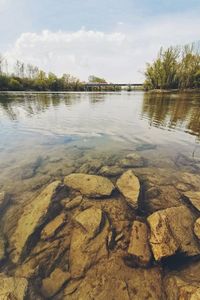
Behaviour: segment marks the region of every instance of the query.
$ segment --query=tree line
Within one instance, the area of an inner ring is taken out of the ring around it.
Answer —
[[[53,72],[47,73],[35,66],[30,64],[26,64],[18,60],[15,62],[13,74],[8,72],[8,64],[6,59],[0,54],[0,91],[85,91],[85,82],[82,82],[77,78],[69,74],[64,74],[60,77],[57,77]],[[119,90],[119,87],[112,86],[106,87],[90,87],[86,89],[89,91],[114,91]],[[93,75],[90,75],[88,79],[90,83],[108,83],[104,78],[100,78]]]
[[[166,49],[161,48],[158,55],[156,60],[152,64],[148,63],[146,68],[145,75],[146,80],[144,84],[146,89],[191,89],[200,88],[200,53],[199,49],[195,43],[191,45],[187,45],[183,47],[170,47]]]

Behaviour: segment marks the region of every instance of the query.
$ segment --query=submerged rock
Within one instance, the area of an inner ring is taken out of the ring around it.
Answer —
[[[177,252],[182,253],[188,256],[192,256],[200,254],[200,249],[198,244],[194,236],[193,231],[193,226],[195,219],[188,208],[182,205],[182,206],[170,208],[156,212],[151,215],[147,219],[149,223],[151,231],[150,242],[153,253],[156,260],[159,260],[166,257],[173,255]]]
[[[77,278],[82,276],[90,267],[92,265],[96,264],[99,260],[108,255],[107,245],[107,241],[109,232],[109,223],[106,217],[100,209],[93,208],[89,208],[78,215],[75,219],[78,226],[74,228],[72,235],[70,249],[70,254],[69,258],[70,264],[70,271],[73,278]]]
[[[81,203],[83,199],[84,198],[80,195],[72,199],[70,199],[67,201],[65,201],[65,198],[62,202],[63,205],[66,210],[71,210],[79,206]]]
[[[134,259],[135,264],[139,266],[147,266],[149,263],[151,259],[151,253],[148,238],[148,229],[146,224],[142,222],[138,221],[134,221],[133,223],[132,230],[130,238],[130,242],[128,250],[128,253],[132,255]]]
[[[104,166],[99,170],[99,174],[103,176],[111,177],[115,177],[121,175],[123,173],[123,169],[117,166]]]
[[[137,208],[138,206],[138,199],[140,191],[140,184],[138,179],[134,174],[132,170],[128,170],[118,179],[116,185],[119,190],[123,195],[126,199],[129,204],[134,208]]]
[[[66,220],[66,215],[63,213],[56,217],[49,223],[44,227],[41,233],[41,239],[46,240],[44,239],[48,239],[54,236],[57,230],[63,226]]]
[[[68,272],[63,272],[61,269],[57,268],[49,275],[51,276],[42,280],[42,293],[45,297],[49,298],[53,296],[59,292],[59,291],[63,286],[66,283],[70,280],[70,273]]]
[[[128,154],[125,158],[120,161],[120,166],[126,168],[136,168],[143,167],[145,164],[144,158],[139,155],[140,154],[134,153],[130,153],[132,154]]]
[[[92,175],[88,175],[79,173],[75,173],[65,177],[64,181],[65,185],[72,189],[80,191],[83,195],[85,195],[89,197],[101,197],[110,196],[113,190],[114,190],[114,186],[110,180],[104,177],[100,176]]]
[[[191,203],[199,212],[200,210],[200,192],[193,192],[189,191],[191,192],[185,192],[184,195]]]
[[[195,221],[194,228],[194,232],[198,239],[200,239],[200,218],[199,218]]]
[[[14,249],[11,257],[13,262],[16,263],[28,252],[29,252],[31,248],[38,240],[34,237],[41,229],[42,225],[50,219],[55,214],[56,208],[58,204],[58,200],[63,197],[64,188],[60,181],[55,181],[46,187],[40,195],[34,199],[25,207],[23,212],[19,220],[15,231],[11,238],[11,243]]]
[[[10,299],[17,300],[25,300],[28,290],[28,281],[24,278],[8,277],[2,273],[0,273],[0,299],[5,300],[12,300]]]

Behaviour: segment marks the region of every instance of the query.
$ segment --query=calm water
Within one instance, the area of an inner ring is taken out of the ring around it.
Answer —
[[[55,94],[0,94],[0,189],[11,191],[15,193],[30,189],[36,182],[37,177],[41,183],[67,174],[75,170],[86,162],[97,159],[106,164],[112,158],[122,156],[131,151],[137,151],[149,161],[149,165],[160,167],[170,166],[176,168],[176,159],[181,155],[190,159],[200,160],[200,94],[176,94],[156,95],[139,92],[123,93],[77,93]]]

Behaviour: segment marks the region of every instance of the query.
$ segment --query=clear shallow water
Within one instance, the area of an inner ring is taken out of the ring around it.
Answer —
[[[200,159],[200,94],[170,94],[158,95],[139,92],[123,93],[71,93],[49,94],[13,93],[0,95],[0,189],[19,191],[25,188],[25,183],[30,182],[39,176],[49,176],[48,178],[56,178],[72,171],[78,166],[92,159],[99,159],[106,164],[106,158],[117,155],[122,156],[132,151],[137,151],[147,158],[152,166],[162,167],[170,165],[176,167],[174,163],[178,156],[183,155],[191,159]],[[26,174],[22,175],[24,170]]]

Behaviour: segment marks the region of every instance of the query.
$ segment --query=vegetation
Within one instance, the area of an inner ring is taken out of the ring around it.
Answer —
[[[171,47],[165,50],[161,49],[156,60],[151,64],[147,64],[145,75],[146,78],[145,83],[145,89],[189,89],[200,88],[200,53],[198,48],[193,44],[182,47]]]

